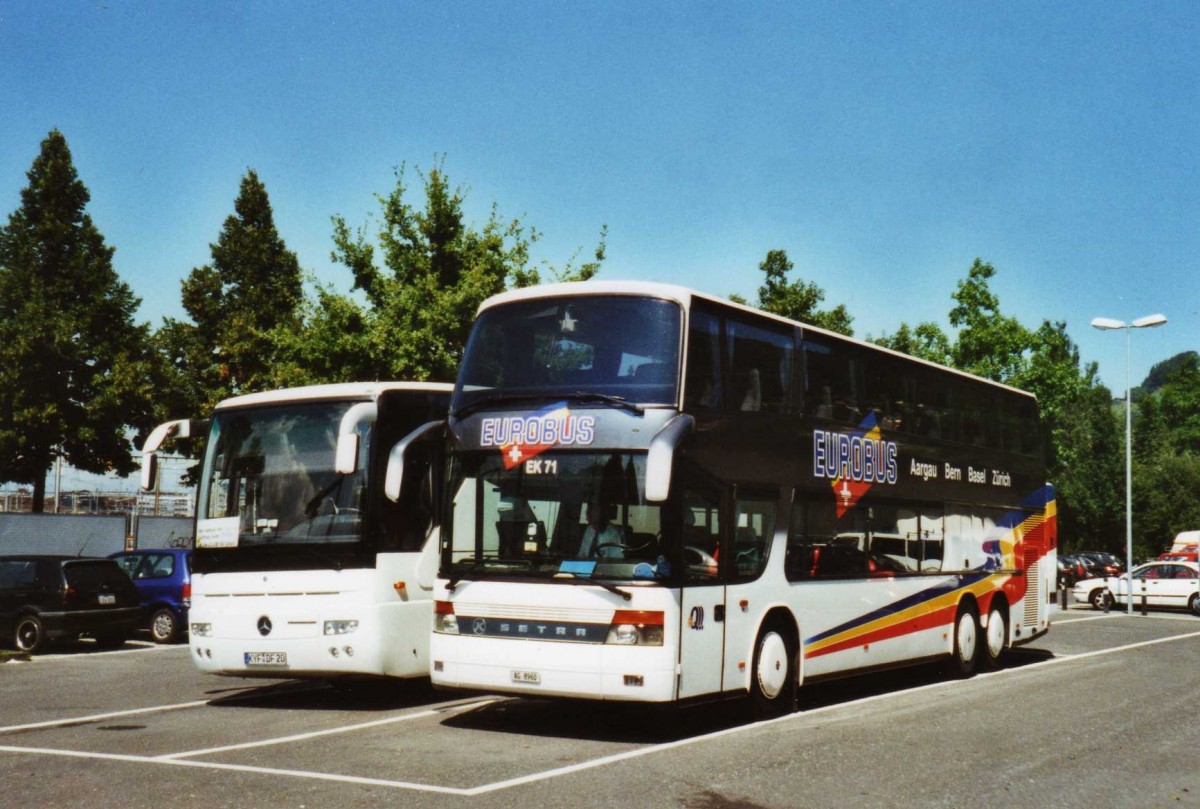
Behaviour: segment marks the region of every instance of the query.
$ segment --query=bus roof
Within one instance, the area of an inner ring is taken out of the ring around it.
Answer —
[[[226,399],[217,404],[216,410],[231,408],[293,402],[329,400],[373,400],[386,391],[441,392],[450,393],[454,385],[447,383],[419,382],[376,382],[325,384],[273,390],[241,395]]]
[[[488,298],[479,306],[479,313],[494,306],[517,301],[551,297],[585,295],[620,295],[654,297],[674,301],[689,309],[693,300],[703,300],[743,311],[758,317],[772,320],[824,335],[831,338],[951,373],[1021,395],[1036,398],[1034,394],[1005,384],[861,340],[834,332],[806,323],[793,320],[749,306],[703,293],[678,285],[643,281],[589,280],[546,284],[507,291]]]

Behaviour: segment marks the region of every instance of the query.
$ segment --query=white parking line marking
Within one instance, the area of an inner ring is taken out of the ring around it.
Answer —
[[[80,717],[76,717],[19,725],[0,727],[0,734],[26,730],[87,723],[120,717],[149,713],[171,711],[202,706],[208,704],[209,700],[200,700],[191,702],[111,712]]]
[[[20,662],[30,662],[34,663],[67,660],[78,661],[115,655],[152,652],[177,651],[184,647],[176,647],[168,645],[150,644],[140,644],[132,648],[108,650],[104,651],[92,651],[88,649],[83,649],[73,652],[65,652],[54,654],[43,654],[32,656],[30,660]]]
[[[380,726],[448,713],[466,708],[472,708],[498,701],[501,698],[487,698],[485,699],[439,708],[346,726],[276,738],[151,757],[154,761],[178,760],[190,757],[209,755],[223,752],[302,741],[323,736],[344,733],[367,728]]]
[[[0,752],[71,757],[190,767],[274,775],[465,796],[474,796],[547,780],[565,775],[711,740],[778,723],[792,721],[842,709],[871,703],[903,695],[963,685],[965,681],[947,680],[894,691],[845,702],[665,743],[643,747],[575,764],[470,788],[461,788],[324,773],[209,762],[179,758],[180,754],[170,757],[151,757],[0,745]],[[1065,655],[1019,667],[980,674],[976,679],[1013,675],[1049,666],[1171,642],[1200,637],[1199,631],[1190,633],[1072,655]],[[389,721],[381,720],[349,728],[353,729]],[[478,703],[468,703],[465,707],[473,707]],[[318,731],[311,736],[324,735]]]

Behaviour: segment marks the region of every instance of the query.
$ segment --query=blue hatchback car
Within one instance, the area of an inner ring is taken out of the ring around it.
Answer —
[[[112,554],[110,558],[115,560],[134,582],[149,617],[149,629],[154,642],[162,644],[178,642],[187,628],[187,616],[191,595],[191,551],[186,549],[143,549]]]

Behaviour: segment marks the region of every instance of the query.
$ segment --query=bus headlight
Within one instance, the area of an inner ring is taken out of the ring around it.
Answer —
[[[355,620],[326,620],[323,625],[323,635],[341,635],[353,633],[357,629],[359,621]]]
[[[434,608],[434,620],[433,631],[445,634],[459,634],[457,619],[454,610],[453,603],[448,601],[435,601]]]
[[[212,633],[211,627],[211,623],[205,622],[195,622],[190,624],[189,630],[191,635],[195,637],[211,637]]]
[[[660,611],[617,610],[614,614],[606,640],[606,644],[621,645],[643,645],[662,646],[664,639],[664,613]]]

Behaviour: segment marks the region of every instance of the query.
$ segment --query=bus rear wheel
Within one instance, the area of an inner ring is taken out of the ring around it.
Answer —
[[[994,603],[989,612],[984,647],[985,658],[983,663],[989,668],[996,668],[1005,649],[1008,637],[1008,617],[1006,611]]]
[[[755,717],[768,718],[789,712],[794,704],[795,690],[794,662],[796,657],[795,642],[790,634],[776,622],[764,627],[760,632],[755,645],[750,687]]]
[[[969,677],[975,672],[980,650],[980,629],[977,611],[973,603],[965,602],[959,606],[954,625],[954,640],[951,664],[951,673],[958,677]]]

